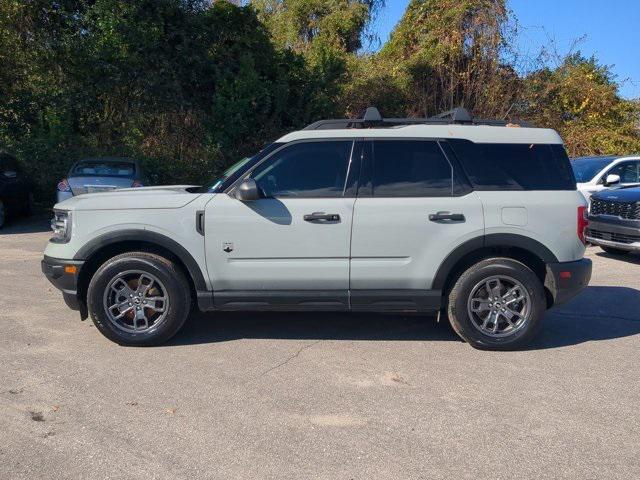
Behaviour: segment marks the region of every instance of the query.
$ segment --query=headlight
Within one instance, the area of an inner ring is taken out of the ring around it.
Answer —
[[[71,237],[71,229],[72,225],[71,218],[71,212],[60,210],[54,210],[54,216],[51,222],[51,228],[53,232],[51,239],[52,242],[61,243],[68,243]]]

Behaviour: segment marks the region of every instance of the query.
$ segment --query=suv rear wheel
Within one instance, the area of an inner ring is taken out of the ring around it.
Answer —
[[[87,297],[88,309],[94,323],[101,333],[111,340],[122,345],[141,346],[151,346],[165,342],[177,333],[187,319],[191,304],[191,296],[188,282],[181,270],[171,261],[159,255],[143,252],[131,252],[114,257],[103,264],[94,275],[89,285]]]
[[[546,299],[542,283],[532,270],[525,265],[515,260],[506,258],[489,258],[469,267],[457,280],[449,294],[448,303],[448,316],[452,326],[459,336],[475,348],[494,350],[507,350],[521,348],[532,340],[537,333],[546,310]]]

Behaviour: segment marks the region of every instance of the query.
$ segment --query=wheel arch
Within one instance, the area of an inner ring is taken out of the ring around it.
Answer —
[[[531,268],[544,286],[546,271],[546,264],[558,262],[557,258],[552,251],[541,243],[529,237],[515,234],[491,234],[472,239],[460,245],[447,256],[438,269],[434,278],[432,289],[441,290],[446,295],[459,275],[470,266],[485,258],[496,256],[511,258],[519,261]],[[553,297],[545,286],[548,306],[553,305]]]
[[[156,253],[172,260],[183,270],[189,281],[193,296],[198,291],[207,290],[206,282],[201,269],[195,259],[184,247],[174,240],[164,235],[152,231],[131,229],[104,234],[93,239],[86,244],[75,254],[74,259],[84,261],[78,280],[78,297],[82,302],[86,302],[87,289],[90,281],[96,271],[105,261],[119,254],[129,251],[142,251]]]

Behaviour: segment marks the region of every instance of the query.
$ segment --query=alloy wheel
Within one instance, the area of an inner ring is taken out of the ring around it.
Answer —
[[[474,327],[485,335],[497,338],[512,335],[523,328],[531,316],[531,298],[527,290],[522,283],[511,277],[502,275],[488,277],[477,284],[472,290],[468,300],[468,314]]]
[[[169,297],[166,289],[162,282],[155,276],[149,273],[138,270],[130,270],[117,274],[108,284],[104,293],[104,307],[110,322],[120,330],[130,333],[141,333],[156,329],[166,318],[169,306]]]

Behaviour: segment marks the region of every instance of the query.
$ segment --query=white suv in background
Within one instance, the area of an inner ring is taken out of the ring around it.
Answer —
[[[46,249],[42,267],[47,277],[61,290],[68,305],[91,317],[104,336],[123,345],[155,345],[166,341],[182,327],[194,303],[202,310],[421,312],[439,312],[447,316],[456,332],[474,347],[489,349],[513,349],[527,344],[537,332],[547,308],[570,299],[589,283],[592,262],[585,258],[586,201],[579,192],[561,138],[553,129],[509,128],[502,122],[475,121],[461,108],[431,119],[385,119],[372,107],[361,120],[324,120],[281,138],[252,157],[239,162],[205,187],[176,186],[140,188],[84,195],[55,205],[54,234]]]
[[[588,201],[592,194],[614,186],[627,186],[640,184],[640,156],[603,156],[599,157],[580,157],[570,160],[576,179],[578,190],[582,192]]]

